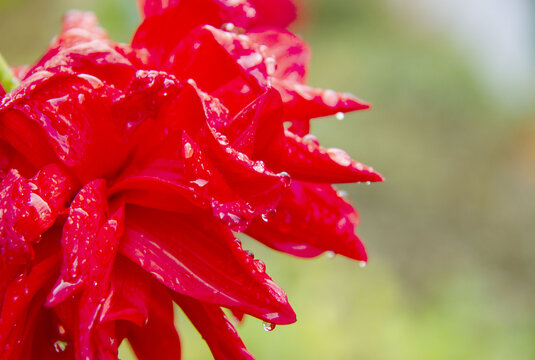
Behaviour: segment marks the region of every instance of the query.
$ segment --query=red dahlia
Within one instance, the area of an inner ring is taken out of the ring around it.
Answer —
[[[295,10],[289,0],[192,0],[139,1],[144,17],[129,46],[110,41],[91,13],[71,12],[65,17],[62,31],[36,65],[15,70],[21,85],[0,97],[0,306],[0,359],[116,359],[119,344],[127,337],[139,359],[180,359],[180,342],[173,323],[173,302],[180,306],[205,339],[216,359],[252,359],[221,307],[275,324],[290,324],[297,320],[283,290],[266,274],[264,263],[243,250],[234,232],[244,232],[272,248],[302,257],[314,257],[328,250],[361,261],[367,261],[365,249],[353,230],[359,221],[355,209],[333,190],[332,183],[380,181],[381,176],[338,149],[323,148],[309,132],[309,119],[369,107],[350,95],[308,87],[305,79],[310,50],[301,39],[284,29],[294,18]]]

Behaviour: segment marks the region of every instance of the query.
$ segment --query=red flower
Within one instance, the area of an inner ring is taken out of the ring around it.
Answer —
[[[324,149],[308,131],[311,118],[369,107],[352,96],[313,88],[305,84],[309,49],[303,41],[283,28],[292,21],[295,10],[289,1],[278,0],[276,6],[261,0],[179,0],[173,1],[139,1],[145,17],[130,46],[110,41],[91,14],[75,12],[66,15],[61,33],[36,65],[16,71],[22,85],[0,99],[0,235],[0,308],[0,359],[116,359],[119,343],[127,337],[139,359],[179,359],[181,346],[173,322],[173,301],[181,307],[204,337],[216,359],[252,359],[221,308],[246,313],[273,324],[290,324],[296,319],[283,290],[266,274],[264,263],[243,250],[232,231],[243,231],[272,248],[307,258],[331,251],[366,262],[365,248],[353,231],[359,220],[355,210],[332,189],[331,183],[381,180],[381,176],[337,149]]]

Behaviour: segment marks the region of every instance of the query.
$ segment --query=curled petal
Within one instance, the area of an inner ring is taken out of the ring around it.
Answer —
[[[233,148],[245,153],[253,158],[262,159],[264,154],[269,153],[272,149],[283,150],[285,143],[283,122],[282,119],[282,102],[279,93],[272,88],[268,88],[268,90],[249,104],[238,114],[231,120],[229,124],[224,130]]]
[[[220,7],[211,0],[182,0],[174,6],[167,8],[163,11],[154,10],[159,6],[154,6],[155,1],[146,1],[143,7],[147,9],[152,16],[146,18],[138,28],[132,40],[132,47],[135,49],[141,49],[148,52],[149,56],[148,61],[154,65],[160,65],[164,64],[171,53],[183,38],[184,39],[191,30],[200,25],[209,24],[219,27],[223,22],[221,11]],[[202,8],[202,12],[197,10]]]
[[[178,45],[169,57],[164,67],[180,79],[193,79],[197,87],[217,98],[227,107],[231,114],[235,114],[240,111],[242,107],[264,92],[267,71],[262,57],[249,43],[245,35],[239,35],[214,28],[213,26],[205,25],[195,29],[185,38]]]
[[[198,216],[186,216],[143,208],[127,206],[125,235],[121,244],[120,252],[150,273],[166,286],[174,291],[194,297],[200,300],[238,309],[265,320],[276,323],[287,324],[295,321],[295,314],[289,305],[285,294],[281,288],[277,286],[265,272],[265,269],[252,259],[235,240],[229,229],[211,217]]]
[[[358,223],[358,215],[351,205],[341,198],[330,185],[309,184],[298,181],[294,181],[283,197],[275,213],[270,215],[267,222],[261,219],[254,220],[246,231],[247,234],[269,246],[278,250],[302,257],[314,257],[326,251],[331,251],[361,261],[367,261],[367,255],[363,244],[353,231]]]
[[[31,341],[30,331],[34,328],[37,317],[42,306],[51,283],[51,279],[57,273],[60,259],[59,254],[49,254],[42,258],[37,260],[31,271],[27,274],[21,274],[8,285],[3,295],[0,317],[0,348],[3,350],[0,356],[2,360],[7,359],[11,360],[20,359],[24,350],[28,343],[25,341]]]
[[[106,188],[104,180],[95,180],[82,188],[73,201],[70,207],[69,215],[64,226],[62,239],[63,263],[61,274],[48,299],[48,305],[53,306],[60,303],[76,291],[87,286],[91,281],[90,292],[98,291],[106,293],[108,279],[123,230],[123,208],[120,204],[114,213],[108,218],[108,203],[106,199]],[[98,290],[100,284],[104,290]]]
[[[261,161],[254,161],[232,147],[227,138],[218,131],[216,126],[225,123],[226,113],[220,104],[214,103],[213,98],[197,89],[193,84],[186,83],[176,100],[158,120],[159,133],[159,142],[148,140],[154,145],[150,151],[144,151],[146,159],[131,162],[111,188],[112,194],[120,191],[125,192],[129,203],[173,211],[190,212],[210,207],[215,215],[234,229],[240,231],[246,227],[249,220],[274,207],[280,198],[283,189],[287,186],[289,179],[285,174],[275,174],[268,170]]]
[[[55,72],[63,72],[68,71],[88,74],[115,85],[122,87],[128,83],[134,72],[133,66],[129,59],[130,48],[108,40],[106,32],[98,26],[97,18],[92,12],[73,11],[67,13],[64,18],[61,31],[39,62],[26,71],[24,77],[28,77],[37,72],[45,70]]]
[[[0,219],[0,258],[2,262],[20,261],[21,256],[29,257],[33,256],[32,244],[38,241],[41,235],[53,225],[56,219],[65,209],[65,204],[73,194],[73,183],[69,175],[57,165],[48,165],[42,169],[32,178],[28,180],[23,177],[15,170],[11,170],[2,181],[0,185],[0,210],[2,215]]]
[[[101,80],[86,74],[51,73],[46,71],[41,71],[29,77],[14,91],[4,98],[0,104],[0,117],[3,121],[0,126],[0,137],[4,138],[11,146],[22,154],[36,167],[40,167],[47,163],[61,161],[73,170],[82,182],[115,172],[123,164],[126,155],[120,124],[110,114],[110,103],[118,94],[114,87],[105,85]],[[34,151],[35,147],[43,150],[38,152]]]
[[[254,358],[247,350],[234,327],[225,315],[219,306],[199,301],[193,298],[176,293],[173,293],[173,299],[182,309],[199,332],[209,347],[215,360],[228,360],[241,359],[254,360]]]

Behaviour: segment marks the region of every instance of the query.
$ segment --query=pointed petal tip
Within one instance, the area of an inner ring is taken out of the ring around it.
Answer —
[[[266,314],[260,319],[268,322],[279,325],[287,325],[295,323],[297,319],[295,311],[288,305],[287,307],[279,312]]]

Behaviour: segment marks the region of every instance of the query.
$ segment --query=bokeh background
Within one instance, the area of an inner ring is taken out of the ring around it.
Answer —
[[[311,84],[354,93],[375,105],[371,111],[350,114],[342,121],[331,118],[315,120],[312,130],[325,145],[346,149],[353,157],[380,170],[387,179],[383,184],[342,186],[362,214],[358,232],[367,244],[371,261],[365,269],[341,257],[301,260],[275,253],[249,240],[244,243],[266,262],[268,272],[286,290],[298,316],[298,323],[266,333],[257,319],[247,317],[238,330],[252,353],[259,359],[350,359],[373,360],[438,359],[535,360],[535,2],[526,0],[302,0],[304,20],[293,29],[312,45]],[[0,0],[0,51],[11,64],[32,63],[42,54],[53,35],[59,31],[61,15],[69,8],[94,10],[113,39],[127,42],[139,20],[133,0]],[[186,318],[179,312],[177,321],[183,341],[183,359],[209,359],[209,351]],[[132,358],[126,345],[121,350],[122,359]]]

